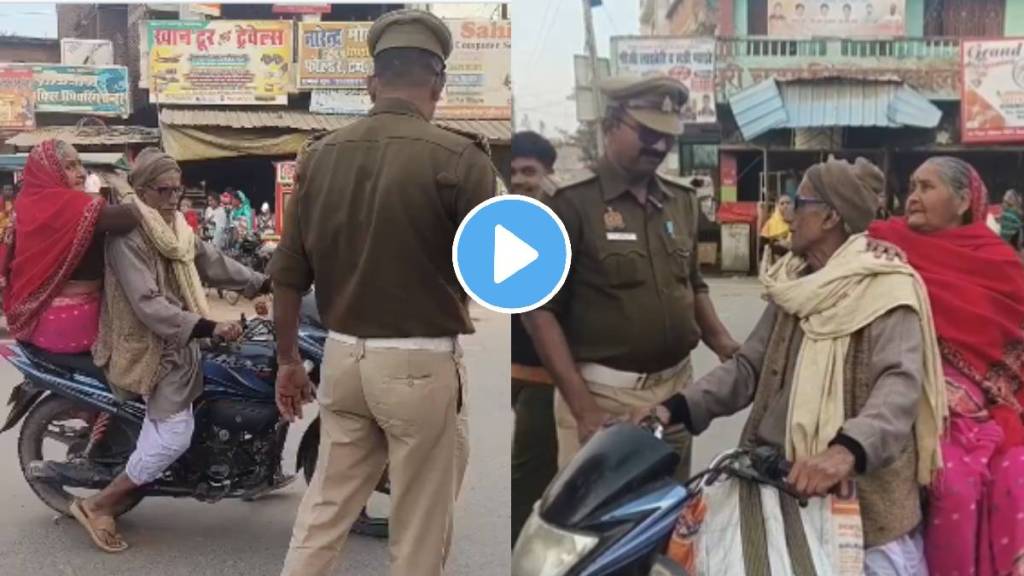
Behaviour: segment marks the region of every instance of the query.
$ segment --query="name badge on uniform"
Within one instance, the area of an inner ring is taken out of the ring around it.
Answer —
[[[674,227],[674,223],[670,220],[666,220],[665,225],[666,231],[671,238],[675,238]]]
[[[606,238],[610,241],[635,241],[639,238],[636,233],[626,232],[607,232]]]

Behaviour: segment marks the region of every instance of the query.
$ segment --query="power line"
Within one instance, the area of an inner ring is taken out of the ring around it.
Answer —
[[[551,6],[555,4],[554,12],[549,19],[546,19],[542,24],[544,27],[542,34],[538,42],[534,47],[534,51],[529,61],[529,66],[531,69],[543,51],[543,47],[561,12],[561,9],[564,3],[563,1],[549,2],[549,12]]]

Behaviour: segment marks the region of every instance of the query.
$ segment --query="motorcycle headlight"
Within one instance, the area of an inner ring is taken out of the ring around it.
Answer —
[[[565,530],[548,524],[535,511],[530,517],[522,530],[514,550],[512,560],[512,576],[562,576],[597,545],[599,538],[590,534]]]

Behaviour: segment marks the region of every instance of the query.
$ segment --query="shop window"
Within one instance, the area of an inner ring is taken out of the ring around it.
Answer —
[[[718,146],[706,144],[684,144],[680,146],[680,170],[681,174],[690,174],[702,172],[712,172],[718,169]]]
[[[1006,0],[925,0],[925,22],[924,31],[926,36],[975,37],[983,37],[994,38],[1003,36]]]

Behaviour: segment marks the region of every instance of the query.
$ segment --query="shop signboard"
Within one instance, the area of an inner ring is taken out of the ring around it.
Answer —
[[[283,231],[283,224],[285,220],[285,215],[288,209],[294,187],[295,181],[296,161],[282,161],[274,163],[276,176],[275,180],[275,205],[277,208],[275,217],[276,221],[276,232],[280,235]]]
[[[299,49],[297,83],[300,90],[365,88],[367,77],[372,73],[373,63],[367,44],[367,35],[372,22],[300,22],[299,27]]]
[[[816,0],[812,2],[805,0],[769,0],[768,36],[791,38],[826,37],[849,38],[885,38],[905,35],[906,0]]]
[[[212,21],[149,21],[147,27],[149,58],[147,74],[151,102],[162,104],[250,105],[286,105],[290,79],[290,67],[293,59],[292,40],[293,23],[289,20],[273,21],[216,20]]]
[[[962,64],[961,129],[962,141],[967,143],[1024,141],[1024,38],[962,41]]]
[[[613,74],[644,76],[656,74],[665,74],[680,81],[689,90],[689,99],[683,110],[684,123],[697,124],[716,123],[715,92],[715,40],[710,38],[640,37],[611,37],[611,57]]]
[[[15,131],[28,130],[35,127],[33,76],[31,68],[0,67],[0,131]]]
[[[324,114],[351,115],[366,115],[372,106],[371,98],[366,90],[313,90],[311,93],[310,112]]]
[[[127,68],[120,66],[78,66],[56,65],[32,65],[36,112],[53,112],[116,117],[127,117],[130,113],[130,100]]]
[[[453,35],[453,51],[446,63],[447,82],[436,112],[438,119],[507,119],[511,117],[511,22],[506,20],[454,19],[446,21]],[[365,89],[367,77],[373,72],[373,62],[365,41],[371,22],[301,22],[299,28],[298,89],[303,90],[344,89]]]
[[[60,42],[61,54],[61,64],[79,66],[83,65],[102,66],[110,66],[114,64],[113,47],[111,40],[94,39],[62,38]]]

